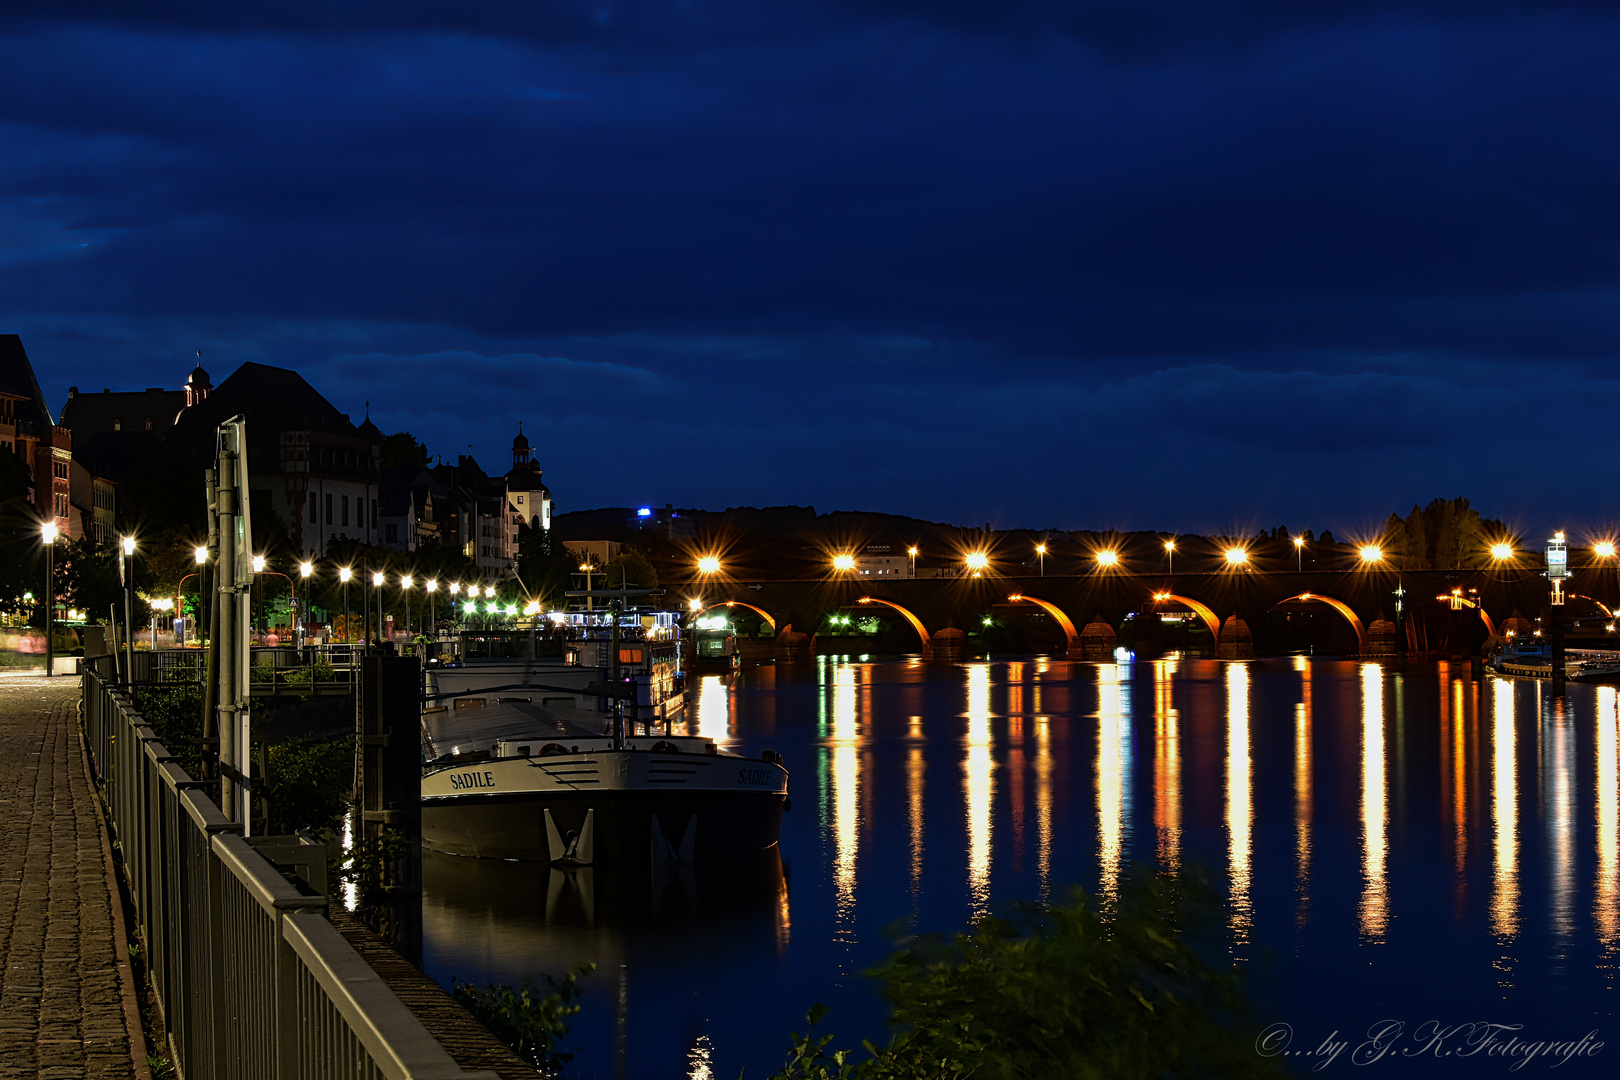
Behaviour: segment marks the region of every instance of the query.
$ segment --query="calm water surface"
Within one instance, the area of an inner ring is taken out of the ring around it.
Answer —
[[[1234,955],[1248,964],[1260,1016],[1293,1026],[1293,1049],[1316,1049],[1333,1031],[1350,1044],[1323,1074],[1361,1073],[1349,1055],[1378,1021],[1522,1024],[1529,1039],[1578,1039],[1594,1028],[1612,1047],[1558,1068],[1559,1075],[1608,1075],[1620,1066],[1620,1031],[1613,1024],[1620,927],[1620,701],[1613,687],[1573,686],[1558,700],[1543,683],[1469,679],[1466,668],[1426,667],[1398,675],[1373,664],[1294,658],[1235,663],[1180,659],[1134,662],[1123,651],[1114,665],[1035,658],[944,666],[843,657],[701,681],[694,727],[731,750],[784,752],[793,780],[779,857],[725,870],[676,870],[631,895],[598,886],[591,873],[428,855],[425,879],[426,968],[436,979],[510,982],[596,962],[572,1040],[581,1048],[573,1072],[586,1077],[762,1076],[778,1065],[809,1004],[825,1001],[842,1046],[884,1039],[884,1006],[862,973],[888,953],[895,924],[952,932],[1004,901],[1061,898],[1070,883],[1110,897],[1133,861],[1201,864],[1226,877]],[[1373,1069],[1385,1075],[1507,1075],[1506,1060],[1384,1057]],[[1302,1074],[1321,1059],[1295,1059]]]

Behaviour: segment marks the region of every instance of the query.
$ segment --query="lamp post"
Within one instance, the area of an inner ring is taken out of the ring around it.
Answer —
[[[54,677],[54,652],[53,629],[54,605],[54,548],[58,535],[58,528],[54,520],[44,522],[41,528],[42,541],[46,550],[46,585],[44,593],[45,609],[44,621],[46,642],[46,677]]]
[[[920,549],[916,545],[908,546],[907,552],[910,562],[910,569],[911,577],[915,580],[916,574],[916,559]]]
[[[1036,544],[1035,550],[1038,556],[1039,566],[1039,576],[1044,578],[1044,558],[1047,551],[1047,546],[1045,542]]]
[[[349,618],[348,588],[352,575],[351,567],[341,567],[339,571],[339,576],[342,587],[344,614],[344,641],[347,645],[352,639]]]
[[[405,606],[407,626],[407,638],[411,639],[411,620],[410,591],[413,585],[413,579],[409,574],[401,576],[400,585]]]
[[[1165,540],[1163,546],[1167,556],[1168,567],[1166,572],[1173,577],[1173,560],[1176,547],[1176,543],[1174,539]]]
[[[380,647],[382,641],[384,624],[383,609],[383,588],[385,581],[385,574],[379,570],[372,575],[372,587],[377,599],[377,614],[378,620],[376,641]]]
[[[199,591],[195,624],[198,629],[197,637],[199,641],[203,639],[204,612],[209,610],[204,598],[209,595],[207,588],[207,572],[208,550],[206,546],[196,546],[194,550],[194,562],[198,569],[196,573],[199,579]],[[211,614],[206,629],[208,634],[212,634]]]
[[[975,550],[964,555],[964,562],[972,577],[981,577],[990,565],[987,552]]]
[[[490,614],[494,608],[493,600],[496,591],[494,585],[486,585],[484,588],[486,624],[486,630],[492,629],[493,624]]]
[[[1292,541],[1296,549],[1296,568],[1297,572],[1302,572],[1302,553],[1305,542],[1304,536],[1293,536]]]
[[[436,639],[436,592],[438,588],[437,579],[429,579],[425,584],[425,588],[428,594],[430,602],[430,616],[429,635],[430,639]]]
[[[1105,570],[1116,568],[1120,561],[1118,552],[1113,549],[1104,549],[1096,552],[1094,557],[1099,569]]]
[[[301,579],[304,585],[304,600],[300,611],[302,630],[300,641],[300,647],[308,641],[309,635],[309,608],[311,593],[311,582],[313,571],[313,561],[301,561],[299,567]]]
[[[120,577],[125,593],[125,646],[126,662],[125,677],[127,682],[133,682],[133,635],[132,622],[133,558],[136,547],[135,537],[127,536],[122,538],[120,549]]]

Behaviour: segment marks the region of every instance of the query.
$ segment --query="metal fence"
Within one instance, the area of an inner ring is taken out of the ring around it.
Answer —
[[[250,844],[173,758],[112,678],[111,657],[97,657],[82,664],[84,723],[87,743],[103,781],[147,949],[150,975],[169,1033],[171,1058],[183,1080],[361,1080],[496,1080],[492,1072],[462,1070],[325,916],[326,897],[304,895]]]
[[[351,646],[339,645],[300,650],[290,647],[256,648],[251,649],[250,681],[255,693],[269,693],[284,689],[321,693],[348,693],[353,688],[356,650]],[[134,684],[174,682],[201,683],[206,675],[207,653],[200,649],[133,650],[127,657]],[[317,681],[312,668],[317,658],[330,665],[331,671]],[[125,654],[119,654],[106,663],[126,663]]]

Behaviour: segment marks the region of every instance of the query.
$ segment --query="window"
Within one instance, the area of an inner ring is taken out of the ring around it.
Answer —
[[[318,524],[318,495],[314,492],[309,492],[309,522],[312,524]]]
[[[357,526],[363,528],[365,524],[365,515],[364,510],[365,504],[365,500],[363,496],[357,496],[355,499],[356,521]]]
[[[326,524],[331,526],[334,522],[334,496],[330,493],[325,494],[325,510]]]
[[[350,498],[347,494],[341,497],[341,524],[346,527],[349,525],[350,509]]]
[[[370,505],[370,519],[375,527],[377,521],[378,515],[377,501],[372,498]]]
[[[516,496],[516,503],[520,506],[524,504],[524,496],[520,494]]]
[[[397,543],[398,539],[398,527],[395,523],[390,523],[385,526],[385,542],[390,543]]]

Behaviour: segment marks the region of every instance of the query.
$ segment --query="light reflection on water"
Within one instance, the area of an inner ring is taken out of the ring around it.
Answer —
[[[1361,814],[1363,842],[1363,891],[1360,909],[1360,929],[1363,936],[1371,941],[1382,941],[1387,926],[1389,900],[1386,876],[1388,853],[1387,832],[1388,816],[1386,778],[1383,669],[1378,663],[1362,664],[1362,785]]]
[[[1226,809],[1230,919],[1235,944],[1240,950],[1249,943],[1253,920],[1251,881],[1253,834],[1253,815],[1251,775],[1249,697],[1250,683],[1249,666],[1245,663],[1226,664],[1227,711]]]
[[[780,862],[728,876],[690,867],[623,893],[582,872],[435,858],[427,878],[428,969],[436,976],[518,981],[592,958],[601,964],[577,1023],[585,1075],[768,1074],[812,1001],[827,1001],[842,1042],[882,1038],[883,1004],[860,976],[890,950],[889,930],[909,915],[921,931],[953,931],[1007,899],[1047,900],[1077,882],[1112,904],[1132,862],[1204,865],[1222,876],[1237,957],[1274,956],[1256,986],[1262,1009],[1320,1036],[1405,1012],[1465,1020],[1506,1002],[1503,1018],[1524,1023],[1609,1017],[1613,1005],[1590,997],[1593,986],[1613,986],[1620,932],[1620,697],[1613,688],[1572,686],[1562,702],[1533,684],[1478,679],[1446,664],[1396,677],[1378,665],[1296,658],[1232,663],[1173,657],[1139,664],[1127,657],[1102,665],[1043,658],[943,666],[829,658],[697,683],[693,726],[750,754],[772,747],[786,754],[796,806],[785,820]]]

